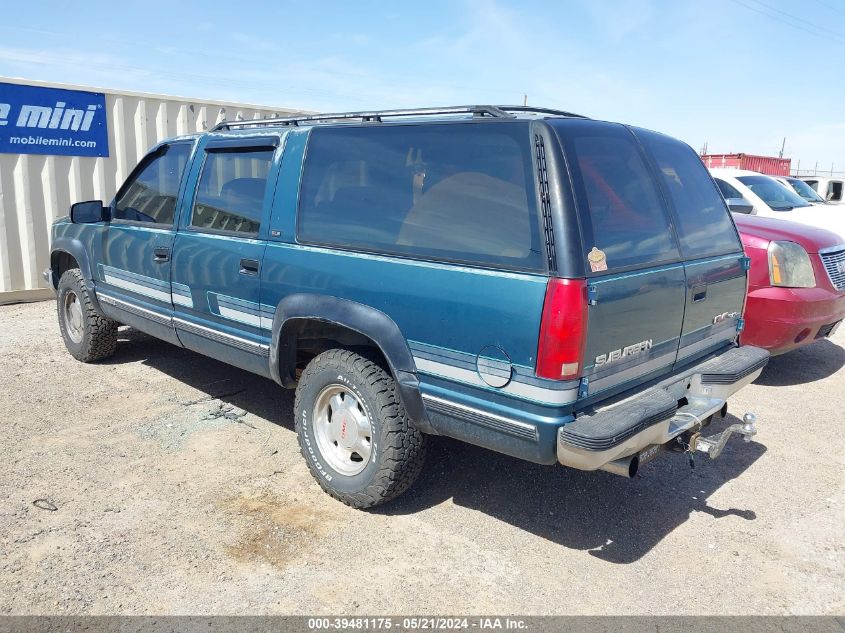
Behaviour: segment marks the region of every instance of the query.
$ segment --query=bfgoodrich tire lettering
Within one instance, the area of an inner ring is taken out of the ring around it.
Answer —
[[[117,346],[117,333],[118,323],[97,313],[93,306],[90,289],[79,269],[69,269],[62,276],[57,287],[57,302],[58,318],[61,334],[67,349],[74,358],[83,362],[91,362],[104,359],[113,355]]]
[[[425,452],[424,437],[414,426],[403,407],[397,386],[391,376],[375,363],[351,351],[337,349],[324,352],[311,361],[301,376],[296,392],[295,405],[295,423],[301,451],[312,475],[326,492],[344,503],[357,508],[369,508],[388,501],[403,493],[414,482],[422,467]],[[326,390],[337,392],[340,386],[360,406],[359,410],[369,421],[371,430],[366,466],[354,474],[344,474],[331,466],[333,458],[324,454],[326,443],[324,438],[319,442],[315,426],[315,405]]]

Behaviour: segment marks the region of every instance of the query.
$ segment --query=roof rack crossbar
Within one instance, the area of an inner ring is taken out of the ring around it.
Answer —
[[[476,117],[513,118],[513,115],[498,107],[487,105],[440,107],[412,109],[402,109],[356,112],[310,114],[299,116],[262,119],[252,119],[233,121],[223,121],[214,126],[210,131],[218,131],[255,126],[296,126],[302,123],[326,121],[336,121],[359,120],[366,122],[381,122],[384,117],[405,117],[434,116],[456,114],[471,114]]]

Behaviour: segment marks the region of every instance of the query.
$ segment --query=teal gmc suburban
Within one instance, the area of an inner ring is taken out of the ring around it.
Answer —
[[[119,352],[116,331],[121,323],[296,389],[294,416],[302,453],[319,485],[342,502],[362,508],[388,501],[407,489],[422,468],[427,435],[446,435],[530,461],[633,476],[644,463],[665,452],[718,456],[731,433],[750,440],[756,431],[752,414],[709,438],[703,431],[715,416],[726,416],[728,397],[759,376],[770,355],[763,349],[739,345],[749,262],[722,196],[694,151],[684,143],[651,131],[543,108],[472,106],[312,115],[282,119],[223,122],[208,132],[165,140],[150,150],[110,202],[79,202],[53,226],[51,268],[44,273],[56,289],[61,332],[70,354],[86,363]]]

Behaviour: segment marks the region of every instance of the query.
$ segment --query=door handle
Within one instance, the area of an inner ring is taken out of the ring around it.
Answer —
[[[247,275],[257,275],[259,271],[259,261],[254,259],[241,259],[239,273]]]
[[[169,261],[170,255],[170,249],[167,247],[154,247],[154,262],[165,262]]]
[[[700,302],[706,300],[707,290],[706,286],[700,286],[692,289],[693,296],[692,301],[693,303]]]

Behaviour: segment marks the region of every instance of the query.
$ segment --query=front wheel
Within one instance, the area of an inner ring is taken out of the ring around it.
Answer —
[[[61,276],[57,290],[57,300],[58,318],[61,334],[67,349],[74,358],[83,362],[91,362],[104,359],[113,355],[117,346],[117,333],[118,323],[97,313],[94,308],[89,287],[79,269],[69,269]]]
[[[399,496],[413,483],[421,470],[425,454],[424,437],[414,426],[403,407],[395,381],[385,370],[366,358],[347,350],[335,349],[321,354],[311,361],[300,378],[295,397],[296,428],[302,453],[312,475],[326,492],[348,505],[358,508],[373,507]]]

